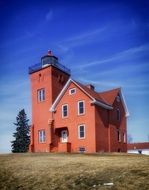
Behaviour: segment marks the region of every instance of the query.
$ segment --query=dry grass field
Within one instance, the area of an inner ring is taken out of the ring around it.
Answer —
[[[15,189],[24,190],[66,190],[64,189],[73,190],[87,190],[96,189],[103,190],[107,189],[116,190],[118,189],[123,190],[149,190],[149,156],[138,155],[118,154],[97,154],[93,155],[81,154],[41,154],[30,154],[6,154],[0,155],[0,189],[5,190],[17,190]],[[113,185],[108,185],[104,183],[113,183]]]

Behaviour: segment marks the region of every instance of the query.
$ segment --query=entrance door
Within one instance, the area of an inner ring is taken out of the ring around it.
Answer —
[[[64,142],[62,143],[67,142],[67,130],[62,130],[61,133],[61,142]]]

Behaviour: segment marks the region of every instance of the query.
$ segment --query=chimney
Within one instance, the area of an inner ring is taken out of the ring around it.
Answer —
[[[86,84],[86,87],[94,91],[95,89],[95,88],[92,84],[88,84],[87,86]]]

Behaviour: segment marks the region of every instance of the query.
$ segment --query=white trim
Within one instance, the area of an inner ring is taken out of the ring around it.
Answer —
[[[121,90],[120,91],[120,95],[122,102],[122,103],[124,107],[125,113],[125,117],[126,117],[130,116],[126,103],[124,96]]]
[[[78,85],[74,80],[71,81],[79,88],[87,95],[93,100],[95,99],[89,94],[80,86],[79,87],[79,83]]]
[[[63,104],[62,107],[61,111],[62,115],[62,118],[67,118],[68,117],[68,104]],[[67,108],[67,116],[64,116],[64,108],[63,110],[64,106],[66,106]]]
[[[102,107],[106,109],[112,110],[114,108],[112,106],[108,105],[105,104],[94,99],[91,103]]]
[[[81,124],[79,125],[78,126],[78,138],[81,139],[85,139],[86,135],[86,131],[85,127],[86,129],[85,124]],[[84,128],[84,137],[80,137],[80,127],[83,126]]]
[[[69,95],[77,94],[76,93],[76,88],[73,88],[69,89]],[[73,93],[70,91],[74,90],[74,92]]]
[[[81,100],[77,102],[78,114],[79,115],[85,115],[85,101],[83,100]],[[80,110],[79,107],[80,109],[79,104],[80,102],[83,102],[83,113],[80,113]]]
[[[67,89],[67,87],[72,80],[71,78],[70,78],[65,85],[58,96],[57,97],[53,104],[52,105],[49,111],[54,112],[55,110],[56,105],[57,105],[59,100],[63,95],[64,94],[66,89]]]
[[[113,107],[109,105],[103,103],[96,100],[82,88],[80,87],[82,86],[78,86],[80,85],[76,83],[73,79],[69,78],[69,79],[63,88],[60,93],[57,97],[53,104],[52,105],[49,111],[54,112],[55,111],[55,107],[56,107],[59,101],[67,89],[67,88],[70,83],[71,82],[72,82],[80,89],[88,96],[92,99],[92,102],[91,103],[95,104],[107,109],[113,109]]]

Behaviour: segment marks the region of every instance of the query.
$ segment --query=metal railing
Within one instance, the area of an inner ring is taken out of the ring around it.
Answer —
[[[38,63],[34,65],[29,67],[29,74],[30,74],[41,69],[42,68],[42,64],[40,63]]]
[[[57,62],[58,63],[48,63],[48,65],[51,65],[63,71],[68,74],[72,73],[71,72],[70,69],[69,69],[63,65]],[[34,65],[29,67],[29,74],[33,73],[45,67],[46,66],[42,65],[41,61],[40,63],[38,63]]]

